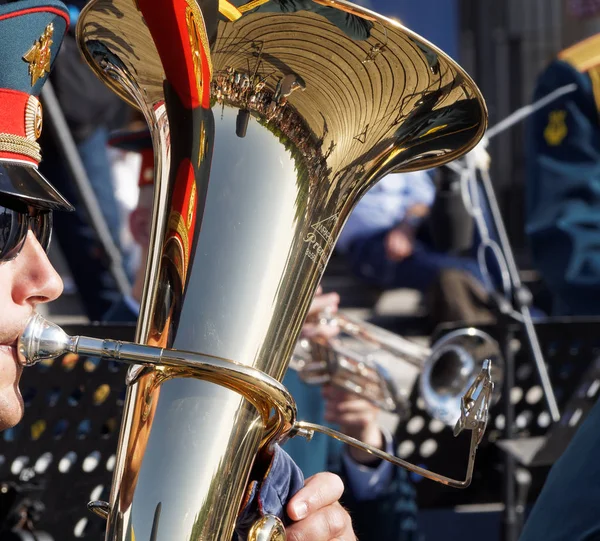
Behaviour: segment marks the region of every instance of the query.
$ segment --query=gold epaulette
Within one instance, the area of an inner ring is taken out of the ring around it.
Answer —
[[[251,0],[244,4],[240,6],[235,6],[228,0],[219,0],[219,9],[220,13],[233,22],[243,16],[243,14],[256,8],[270,1],[271,0]]]
[[[557,58],[570,64],[580,72],[584,73],[593,68],[600,65],[600,33],[575,44],[559,53]]]

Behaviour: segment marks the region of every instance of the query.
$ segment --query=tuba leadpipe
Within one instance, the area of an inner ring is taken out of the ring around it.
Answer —
[[[330,428],[309,422],[297,420],[295,403],[293,398],[279,381],[256,369],[230,360],[203,354],[119,341],[68,335],[57,325],[46,320],[40,314],[32,314],[18,342],[18,354],[21,365],[32,366],[41,361],[55,358],[66,353],[92,356],[133,365],[138,368],[153,368],[159,371],[164,380],[171,378],[191,378],[219,385],[240,395],[253,404],[261,416],[265,427],[261,447],[269,451],[274,443],[283,443],[292,437],[301,436],[310,440],[317,431],[434,481],[457,488],[465,488],[470,485],[476,450],[484,434],[494,387],[491,377],[491,361],[485,361],[480,372],[461,398],[461,410],[454,427],[455,436],[465,429],[472,431],[466,480],[456,480],[424,469]],[[92,502],[90,509],[106,518],[111,506],[104,502]]]
[[[301,11],[291,11],[275,0],[249,3],[208,0],[91,0],[82,11],[77,24],[77,40],[86,61],[105,84],[144,114],[152,135],[155,160],[155,188],[149,253],[136,341],[142,345],[193,352],[251,367],[281,382],[311,301],[343,223],[363,193],[386,173],[436,167],[461,156],[475,146],[485,131],[487,114],[483,98],[470,77],[444,53],[398,23],[341,0],[328,0],[326,4],[303,2]],[[187,376],[189,369],[172,367],[165,379],[163,367],[147,364],[131,367],[107,515],[107,541],[155,537],[156,541],[230,541],[250,474],[268,466],[260,453],[266,427],[255,403],[217,383]]]

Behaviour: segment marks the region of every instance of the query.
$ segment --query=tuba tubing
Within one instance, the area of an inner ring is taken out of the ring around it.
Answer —
[[[52,359],[68,352],[131,364],[138,368],[151,367],[159,371],[165,382],[171,378],[192,378],[212,383],[228,389],[242,396],[256,407],[261,414],[265,430],[261,448],[268,449],[276,443],[284,444],[291,437],[301,436],[310,440],[317,431],[426,478],[454,488],[465,488],[469,486],[472,478],[476,451],[487,427],[488,413],[494,385],[491,379],[491,361],[484,362],[481,370],[461,400],[462,408],[460,417],[454,426],[454,435],[458,436],[464,429],[472,431],[466,476],[464,480],[456,480],[422,468],[328,427],[296,419],[296,407],[293,398],[279,381],[256,369],[231,361],[197,353],[155,347],[120,341],[68,335],[57,325],[47,321],[40,314],[32,314],[18,342],[18,355],[22,366],[32,366],[43,360]],[[110,505],[105,502],[92,502],[88,507],[103,518],[110,516]],[[128,384],[134,384],[130,377]]]

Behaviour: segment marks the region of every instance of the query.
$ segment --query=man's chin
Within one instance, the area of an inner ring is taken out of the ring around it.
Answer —
[[[0,432],[13,428],[18,425],[21,419],[22,419],[22,415],[21,417],[15,420],[11,421],[12,420],[7,420],[6,424],[4,423],[4,419],[0,420]]]
[[[9,391],[2,392],[0,398],[0,431],[16,426],[22,419],[24,414],[24,403],[20,391],[17,387],[15,391],[11,389],[10,394],[13,396],[7,396]]]

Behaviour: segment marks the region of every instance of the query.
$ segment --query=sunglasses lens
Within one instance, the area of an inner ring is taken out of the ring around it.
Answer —
[[[0,206],[0,261],[7,261],[15,257],[20,251],[25,241],[28,228],[28,222],[27,215],[2,206]]]
[[[43,212],[32,217],[30,221],[30,226],[35,236],[42,247],[46,252],[48,251],[51,239],[52,227],[52,212]]]

